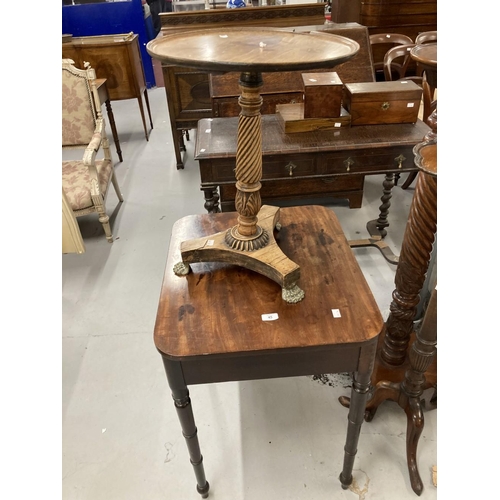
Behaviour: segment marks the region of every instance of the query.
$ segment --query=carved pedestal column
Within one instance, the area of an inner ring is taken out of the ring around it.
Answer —
[[[262,130],[260,109],[263,101],[260,92],[262,85],[261,73],[242,73],[240,79],[240,93],[239,102],[241,109],[239,117],[238,128],[236,162],[236,189],[235,206],[238,213],[238,225],[227,231],[226,238],[226,243],[232,248],[240,250],[256,250],[266,245],[269,240],[269,235],[258,223],[258,214],[261,207],[261,199],[260,195],[262,171]]]

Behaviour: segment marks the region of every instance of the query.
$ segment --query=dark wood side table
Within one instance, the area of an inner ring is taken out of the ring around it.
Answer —
[[[431,129],[420,120],[415,124],[370,125],[342,128],[336,131],[317,131],[294,134],[285,134],[275,115],[263,115],[261,196],[264,203],[275,204],[291,200],[300,203],[300,199],[329,198],[348,199],[350,208],[360,208],[362,203],[364,175],[385,174],[379,217],[367,223],[369,238],[350,241],[352,247],[376,246],[390,263],[397,264],[398,258],[384,241],[389,223],[388,218],[395,174],[416,171],[413,149]],[[206,211],[213,212],[235,210],[235,189],[236,132],[239,118],[200,119],[196,136],[195,159],[199,161],[201,182],[201,189],[204,194]]]
[[[88,62],[95,71],[97,78],[103,78],[107,80],[106,84],[110,100],[119,100],[136,98],[138,102],[146,139],[149,140],[149,136],[143,103],[143,97],[146,104],[151,129],[153,129],[149,100],[143,66],[139,46],[138,35],[133,33],[124,34],[93,36],[74,37],[68,42],[62,44],[62,57],[74,60],[77,67],[84,68],[84,63]]]
[[[274,229],[280,225],[279,208],[267,206],[264,210],[260,195],[262,172],[262,128],[261,117],[263,73],[331,67],[349,60],[359,52],[359,43],[345,37],[321,33],[313,34],[298,33],[262,28],[225,28],[201,30],[171,35],[162,39],[156,39],[148,43],[147,48],[149,55],[163,62],[217,72],[240,71],[240,98],[241,113],[238,118],[235,178],[236,195],[235,206],[238,213],[237,224],[231,228],[203,238],[182,242],[181,259],[174,267],[174,272],[179,276],[188,274],[192,263],[207,261],[229,262],[260,273],[282,285],[282,299],[292,304],[303,299],[304,293],[297,283],[300,277],[300,267],[283,254],[274,238]]]
[[[282,250],[301,266],[305,299],[293,306],[279,299],[279,284],[249,270],[222,263],[197,263],[186,278],[177,277],[171,270],[180,257],[180,243],[186,239],[197,238],[220,231],[236,222],[237,213],[211,214],[189,216],[177,221],[173,228],[154,332],[154,342],[162,357],[170,387],[197,481],[197,490],[204,498],[208,496],[209,485],[206,479],[188,387],[192,384],[200,384],[341,372],[354,372],[343,468],[339,479],[344,490],[352,483],[352,471],[368,392],[378,335],[384,323],[375,301],[333,211],[319,205],[281,209],[282,230],[275,236]]]
[[[120,162],[123,162],[123,159],[117,131],[111,104],[108,92],[106,83],[106,79],[96,79],[95,82],[99,97],[100,103],[105,105],[115,145]]]

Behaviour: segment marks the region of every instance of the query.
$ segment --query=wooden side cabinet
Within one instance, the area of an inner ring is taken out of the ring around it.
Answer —
[[[127,34],[76,37],[62,44],[62,57],[74,60],[77,67],[84,68],[84,63],[88,62],[95,71],[97,78],[105,78],[110,101],[137,98],[141,114],[146,139],[149,140],[149,134],[142,97],[144,97],[151,127],[153,127],[145,77],[139,46],[137,34],[131,33]]]

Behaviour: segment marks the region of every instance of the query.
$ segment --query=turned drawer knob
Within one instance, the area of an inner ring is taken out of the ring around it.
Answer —
[[[384,111],[388,110],[390,108],[390,104],[389,102],[385,102],[381,105],[381,109]]]
[[[293,171],[296,167],[296,165],[291,162],[290,162],[285,166],[285,170],[289,172],[289,176],[293,176]]]
[[[402,163],[407,159],[401,154],[393,160],[398,163],[398,168],[401,169],[402,167]]]
[[[355,164],[354,163],[354,161],[349,157],[343,162],[346,167],[346,171],[349,172],[350,170],[351,165]]]

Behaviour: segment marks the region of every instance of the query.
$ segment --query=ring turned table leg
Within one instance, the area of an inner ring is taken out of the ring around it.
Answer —
[[[215,186],[211,186],[203,187],[202,189],[204,196],[205,201],[204,206],[208,213],[217,213],[221,212],[219,205],[219,196],[217,186],[213,185]]]
[[[352,482],[352,472],[358,444],[361,426],[364,418],[365,408],[369,393],[370,385],[370,380],[374,365],[376,348],[376,341],[366,345],[362,348],[357,372],[355,373],[352,387],[348,418],[348,425],[344,457],[343,469],[339,478],[343,489],[347,489]]]
[[[105,106],[107,111],[109,121],[118,156],[120,162],[123,162],[122,152],[121,149],[120,144],[113,113],[110,101],[108,98],[105,102]]]
[[[193,467],[197,483],[197,491],[203,498],[207,498],[209,494],[209,484],[206,479],[201,452],[198,439],[197,432],[188,389],[185,383],[180,363],[162,357],[168,381],[181,426],[183,435],[186,441],[191,463]]]

